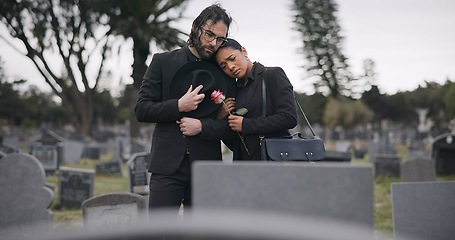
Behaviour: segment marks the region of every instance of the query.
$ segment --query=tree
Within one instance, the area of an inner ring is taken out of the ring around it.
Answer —
[[[110,53],[111,47],[115,40],[110,34],[110,30],[99,25],[99,16],[84,5],[85,1],[57,0],[5,0],[0,3],[0,20],[7,28],[11,36],[19,40],[25,48],[25,52],[11,42],[4,36],[0,37],[16,50],[29,58],[38,70],[55,95],[61,98],[63,104],[70,113],[71,120],[77,132],[83,135],[89,135],[90,128],[93,122],[94,97],[99,80],[104,71],[104,61]],[[88,65],[95,66],[92,75]]]
[[[96,0],[88,1],[93,10],[102,15],[107,17],[106,24],[109,25],[113,34],[120,35],[127,39],[133,39],[133,52],[134,60],[132,66],[133,90],[131,93],[129,102],[130,112],[131,136],[135,137],[139,135],[139,124],[135,118],[133,110],[135,104],[137,100],[137,95],[145,73],[147,68],[146,61],[150,53],[151,46],[152,42],[162,49],[169,50],[177,46],[182,46],[186,42],[179,37],[183,32],[171,26],[170,23],[181,18],[185,6],[183,3],[187,0],[137,0],[133,1],[115,0],[106,0],[102,1]]]
[[[448,89],[444,96],[445,110],[449,119],[455,119],[455,83],[452,83],[448,84]]]
[[[331,0],[294,0],[293,5],[293,10],[295,11],[294,22],[297,30],[302,34],[303,40],[303,52],[308,62],[306,66],[310,76],[315,76],[321,79],[315,83],[316,91],[324,93],[334,97],[351,95],[350,90],[348,85],[352,77],[348,69],[347,59],[342,52],[341,44],[343,39],[340,33],[340,29],[335,14],[337,10],[337,5]]]

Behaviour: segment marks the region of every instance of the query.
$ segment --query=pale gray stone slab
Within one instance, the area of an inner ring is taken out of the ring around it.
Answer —
[[[137,194],[120,192],[118,193],[111,193],[105,194],[91,198],[83,202],[82,205],[84,228],[89,229],[112,229],[121,227],[137,225],[145,220],[147,215],[145,198]]]
[[[452,240],[455,235],[455,181],[450,181],[446,182],[422,182],[400,183],[391,183],[391,189],[392,199],[393,221],[394,231],[396,240],[407,238],[412,239]]]
[[[15,234],[29,234],[33,232],[41,232],[51,230],[53,222],[53,215],[52,211],[48,209],[54,198],[54,194],[51,189],[45,186],[45,171],[40,161],[31,155],[23,153],[11,153],[0,159],[0,236]]]
[[[435,164],[434,160],[430,158],[426,158],[414,157],[413,159],[409,159],[401,163],[400,171],[402,180],[404,182],[429,181],[436,181],[437,179]]]
[[[279,211],[308,216],[314,216],[340,220],[362,224],[372,228],[373,224],[373,171],[371,165],[354,165],[343,163],[299,163],[295,162],[289,163],[259,162],[235,162],[231,164],[199,161],[193,164],[192,184],[193,188],[193,208],[198,209],[207,207],[249,209]]]

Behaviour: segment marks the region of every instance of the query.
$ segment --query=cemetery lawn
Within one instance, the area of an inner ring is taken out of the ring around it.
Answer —
[[[374,227],[377,234],[382,235],[387,238],[393,239],[393,233],[392,210],[390,188],[391,183],[402,181],[398,178],[388,177],[379,177],[375,179],[374,194]],[[47,182],[54,185],[54,201],[50,207],[54,214],[54,227],[57,230],[72,229],[82,229],[82,211],[80,208],[76,209],[60,209],[57,203],[58,201],[58,175],[51,175],[46,177]],[[127,174],[128,170],[125,163],[123,165],[122,172],[122,176],[109,176],[95,175],[94,188],[94,196],[114,192],[128,192],[128,178]],[[95,170],[95,163],[100,161],[98,161],[84,159],[76,164],[66,164],[62,167],[78,168]],[[438,181],[455,181],[455,176],[445,176],[443,177],[438,177]],[[366,158],[362,159],[354,159],[353,162],[369,162]]]

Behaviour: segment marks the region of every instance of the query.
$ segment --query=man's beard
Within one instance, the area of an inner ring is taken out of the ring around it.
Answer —
[[[194,43],[193,45],[195,49],[199,55],[201,59],[211,59],[214,53],[215,53],[215,49],[210,46],[208,47],[212,49],[212,53],[207,53],[205,50],[206,48],[202,46],[202,44],[200,40],[198,38]]]

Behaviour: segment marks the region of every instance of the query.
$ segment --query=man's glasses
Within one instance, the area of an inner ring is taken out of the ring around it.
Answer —
[[[202,29],[201,30],[203,31],[204,39],[209,42],[212,42],[215,38],[216,40],[216,44],[220,46],[224,45],[227,41],[228,40],[224,37],[218,37],[212,32],[208,30]]]

